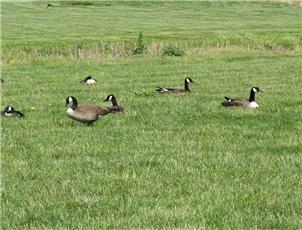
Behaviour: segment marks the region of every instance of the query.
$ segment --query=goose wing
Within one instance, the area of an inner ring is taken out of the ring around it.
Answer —
[[[185,92],[185,91],[184,89],[176,88],[159,87],[157,87],[156,91],[158,91],[160,93],[176,93]]]
[[[223,102],[222,103],[223,106],[229,107],[236,106],[240,107],[244,107],[248,106],[248,101],[245,100],[241,100],[233,99],[226,97],[229,99],[227,99]]]
[[[124,112],[124,108],[121,106],[113,106],[109,107],[106,107],[106,109],[107,109],[111,112],[109,113],[123,112]]]
[[[78,107],[81,111],[84,110],[87,112],[96,114],[97,116],[101,116],[106,115],[111,112],[109,111],[111,110],[106,109],[108,108],[103,108],[99,106],[89,105],[83,104]]]
[[[163,87],[157,87],[156,91],[160,93],[167,93],[169,90],[167,88]]]
[[[234,99],[226,96],[224,97],[226,101],[230,102],[236,100]]]
[[[91,105],[81,104],[83,105],[79,105],[72,115],[72,117],[78,120],[87,121],[94,121],[101,117],[102,116],[106,115],[111,112],[108,109],[97,106]]]
[[[15,115],[19,117],[24,117],[24,114],[19,111],[15,111]]]

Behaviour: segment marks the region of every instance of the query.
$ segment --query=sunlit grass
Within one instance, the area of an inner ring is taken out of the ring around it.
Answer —
[[[1,228],[6,229],[160,229],[164,228],[195,229],[301,229],[302,201],[301,174],[302,131],[301,112],[301,54],[296,47],[264,47],[261,42],[286,39],[294,40],[294,44],[300,46],[299,17],[296,6],[278,4],[205,2],[197,9],[198,3],[165,2],[161,3],[110,2],[111,6],[105,10],[99,5],[73,8],[65,2],[62,8],[46,9],[45,2],[26,3],[2,4],[2,39],[4,52],[1,57],[3,63],[1,77],[6,81],[1,86],[1,109],[8,103],[25,114],[25,119],[1,118],[2,197],[1,202]],[[126,113],[106,116],[89,127],[72,120],[66,115],[65,100],[68,95],[74,95],[79,102],[105,106],[110,104],[103,101],[108,94],[114,94],[121,105],[126,108]],[[220,104],[225,95],[247,99],[251,86],[259,86],[266,92],[256,96],[261,108],[256,110],[234,109],[223,108]],[[196,83],[190,85],[192,92],[184,95],[160,95],[155,92],[156,86],[183,86],[183,79],[189,75]],[[113,56],[111,51],[90,53],[91,44],[108,44],[109,48],[119,44],[125,44],[125,54]],[[139,31],[143,31],[148,50],[145,55],[133,55],[132,51]],[[179,57],[162,56],[160,51],[167,44],[179,45],[187,52]],[[79,81],[89,74],[99,81],[96,85],[82,85]],[[227,42],[230,38],[233,43],[225,46],[221,43],[211,46],[211,39]],[[78,37],[68,37],[68,29],[72,30]],[[57,16],[67,16],[64,24]],[[221,34],[226,34],[228,39],[221,40]],[[11,25],[23,25],[22,30]],[[73,28],[68,28],[67,23],[72,22]],[[250,43],[246,36],[254,38]],[[72,50],[79,45],[84,48]],[[240,8],[242,15],[236,16]],[[82,14],[82,22],[77,21]],[[259,16],[254,18],[257,10]],[[87,32],[90,38],[86,41]]]
[[[2,29],[6,32],[2,34],[2,51],[5,62],[14,63],[26,60],[52,58],[89,59],[97,60],[107,57],[127,57],[132,55],[139,32],[141,31],[147,47],[145,55],[161,55],[163,49],[171,44],[180,48],[185,51],[186,55],[201,53],[206,49],[213,49],[237,47],[260,50],[301,50],[301,7],[294,5],[263,2],[225,2],[221,1],[213,2],[113,2],[92,1],[88,2],[68,1],[53,2],[54,7],[46,7],[46,2],[11,2],[2,3]]]

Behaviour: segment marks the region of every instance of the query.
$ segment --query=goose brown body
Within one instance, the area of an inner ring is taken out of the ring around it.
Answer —
[[[107,115],[108,114],[112,112],[106,108],[103,108],[99,106],[90,105],[88,104],[84,104],[78,105],[76,100],[73,96],[69,96],[66,100],[66,106],[70,101],[73,105],[67,110],[67,114],[70,118],[79,122],[84,123],[91,124],[103,116]]]
[[[235,99],[228,97],[223,97],[226,99],[221,104],[226,107],[236,107],[253,108],[258,108],[259,106],[255,99],[255,97],[256,93],[261,92],[263,92],[260,88],[256,87],[252,87],[250,92],[250,96],[249,99]]]
[[[155,91],[158,91],[160,93],[186,93],[191,91],[189,90],[187,90],[179,88],[170,88],[160,87],[156,87],[159,88]]]
[[[249,105],[249,101],[247,100],[231,99],[233,100],[226,100],[222,102],[222,105],[227,107],[231,107],[235,106],[240,107],[248,107]]]
[[[125,110],[123,107],[118,105],[119,106],[104,107],[110,111],[110,113],[124,112]]]
[[[71,118],[77,121],[84,123],[92,123],[99,119],[101,117],[110,113],[110,110],[106,109],[108,108],[103,108],[96,106],[83,104],[76,107],[78,108],[74,110],[71,108],[70,107],[67,111],[67,115]]]
[[[186,93],[191,92],[189,88],[189,83],[194,83],[192,79],[190,78],[186,78],[184,81],[184,88],[173,88],[161,87],[157,87],[156,91],[160,93],[166,93],[164,94],[175,93]]]

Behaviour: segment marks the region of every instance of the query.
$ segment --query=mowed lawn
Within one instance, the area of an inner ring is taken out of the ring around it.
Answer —
[[[2,77],[6,81],[1,86],[1,110],[8,103],[25,114],[25,118],[1,118],[1,174],[2,178],[1,225],[2,229],[160,229],[165,228],[194,229],[302,229],[302,156],[301,43],[299,22],[301,7],[285,4],[218,2],[184,3],[161,3],[113,2],[104,10],[100,1],[90,5],[73,5],[68,2],[56,2],[56,7],[48,9],[44,3],[2,3]],[[80,102],[106,106],[111,105],[103,101],[108,94],[115,94],[119,103],[128,110],[123,114],[108,115],[89,127],[67,118],[64,99],[71,94]],[[172,57],[155,54],[129,55],[128,48],[134,47],[139,31],[143,31],[145,43],[173,43],[185,49],[186,55],[179,57]],[[221,104],[224,96],[248,98],[251,86],[258,86],[266,92],[255,96],[261,108],[254,110],[222,108]],[[98,50],[99,54],[88,58],[69,56],[70,44],[76,45],[78,53],[104,41],[115,46],[118,41],[134,44],[125,46],[121,56],[110,55],[111,51]],[[190,85],[192,93],[183,95],[160,95],[155,92],[156,86],[182,86],[185,76],[190,76],[196,83]],[[95,86],[82,85],[78,82],[87,75],[92,75],[99,81]],[[70,27],[79,38],[64,36],[67,26],[64,19],[72,21],[74,26]],[[111,16],[123,12],[125,17],[114,20]],[[245,14],[231,18],[226,15],[237,15],[239,9],[243,9]],[[87,30],[91,30],[91,39],[85,40]],[[223,21],[233,24],[233,29],[224,26]],[[61,53],[54,51],[52,47],[64,49]],[[49,14],[42,20],[49,9],[57,15]],[[82,13],[85,17],[82,22],[79,17]],[[211,43],[211,37],[220,44]],[[24,25],[21,30],[14,25]],[[195,21],[204,19],[201,25]],[[252,38],[247,43],[245,36]],[[102,34],[109,36],[102,40]],[[111,37],[119,37],[119,41]]]

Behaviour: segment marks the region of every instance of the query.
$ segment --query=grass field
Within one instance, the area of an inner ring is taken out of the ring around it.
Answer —
[[[62,1],[54,2],[55,7],[47,8],[45,1],[27,2],[1,3],[2,46],[1,59],[2,66],[1,77],[6,81],[1,86],[1,109],[8,104],[25,113],[25,119],[1,118],[1,174],[2,178],[1,229],[175,229],[302,229],[302,150],[301,9],[296,4],[249,2],[90,2]],[[103,100],[110,93],[115,94],[119,103],[127,109],[127,113],[103,117],[90,128],[67,118],[65,106],[65,97],[72,95],[82,102],[109,106]],[[224,96],[247,97],[252,86],[260,86],[265,92],[256,96],[261,108],[256,110],[228,109],[219,106]],[[182,86],[185,76],[191,76],[196,83],[191,85],[192,93],[183,95],[158,95],[155,91],[156,86]],[[143,54],[133,55],[137,37],[141,30],[147,49]],[[182,49],[186,54],[179,57],[162,55],[162,49],[170,45]],[[92,86],[82,85],[78,82],[88,74],[98,79],[98,84]]]

